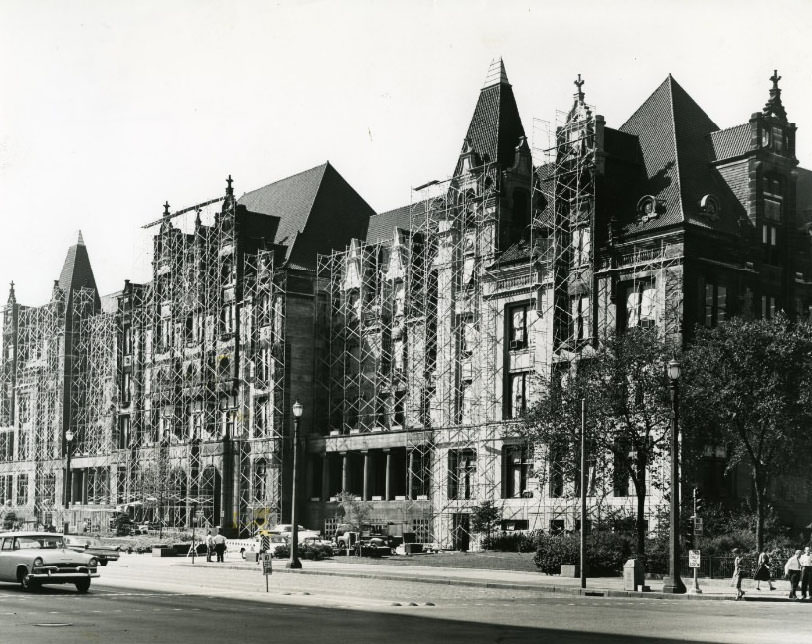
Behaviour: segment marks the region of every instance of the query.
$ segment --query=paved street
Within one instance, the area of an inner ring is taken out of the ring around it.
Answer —
[[[258,570],[212,565],[189,566],[180,560],[125,555],[119,564],[106,567],[88,595],[79,595],[71,587],[46,589],[36,594],[25,594],[13,585],[0,586],[0,642],[165,642],[175,644],[227,641],[343,642],[510,642],[653,642],[657,641],[750,642],[801,641],[805,635],[812,605],[784,603],[623,599],[558,595],[533,590],[475,587],[275,572],[265,593],[264,578]]]

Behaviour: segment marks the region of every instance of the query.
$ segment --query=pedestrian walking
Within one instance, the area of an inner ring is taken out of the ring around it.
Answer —
[[[214,544],[212,535],[210,530],[207,531],[206,542],[205,540],[206,546],[207,562],[211,562],[211,557],[214,552]]]
[[[735,558],[734,561],[734,570],[730,585],[736,588],[736,595],[735,599],[738,600],[742,598],[745,594],[741,587],[743,577],[742,560],[739,548],[735,548],[731,550]]]
[[[804,553],[800,556],[801,572],[801,599],[806,600],[812,590],[812,554],[810,554],[810,547],[808,546],[804,548]]]
[[[790,585],[790,592],[788,597],[792,599],[797,599],[797,590],[800,579],[802,566],[801,565],[800,559],[802,552],[801,550],[796,550],[794,554],[786,561],[784,568],[785,576],[789,579]]]
[[[221,563],[224,562],[224,553],[226,549],[226,540],[222,533],[218,533],[213,539],[214,544],[214,548],[216,555],[216,561]]]
[[[763,581],[767,581],[769,585],[769,590],[771,591],[775,589],[772,583],[772,575],[769,567],[770,561],[769,555],[765,552],[761,552],[758,559],[757,568],[753,579],[756,581],[756,590],[760,592],[760,583]]]

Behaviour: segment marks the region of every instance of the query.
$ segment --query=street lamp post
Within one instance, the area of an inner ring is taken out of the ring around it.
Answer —
[[[66,451],[66,480],[65,501],[66,509],[69,509],[72,499],[71,454],[71,444],[74,437],[74,432],[70,429],[65,431]]]
[[[70,510],[71,498],[72,479],[71,474],[71,443],[74,437],[74,433],[71,429],[67,429],[64,434],[65,440],[66,461],[65,484],[65,509]],[[69,521],[63,521],[63,533],[67,535],[69,528]]]
[[[296,505],[297,455],[299,424],[303,411],[303,405],[297,400],[292,407],[294,422],[292,470],[291,515],[291,529],[290,558],[286,567],[292,569],[301,569],[302,565],[298,557],[298,527],[296,513]]]
[[[672,409],[671,444],[671,471],[670,520],[669,575],[664,581],[663,593],[682,594],[686,592],[686,588],[680,577],[680,561],[679,526],[680,522],[679,465],[679,442],[678,438],[679,428],[679,380],[681,373],[681,365],[675,358],[668,363],[668,375],[670,382]]]

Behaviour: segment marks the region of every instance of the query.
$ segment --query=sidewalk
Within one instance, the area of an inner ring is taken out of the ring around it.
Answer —
[[[651,592],[624,591],[622,577],[588,578],[585,589],[580,589],[580,579],[546,575],[538,573],[485,569],[457,568],[412,565],[405,567],[394,564],[347,563],[339,558],[322,561],[302,560],[302,569],[292,570],[285,568],[285,560],[273,560],[273,573],[353,577],[492,588],[531,590],[547,593],[631,598],[701,600],[734,600],[735,592],[727,579],[699,579],[699,586],[702,593],[678,595],[661,593],[663,580],[646,580]],[[769,591],[766,583],[761,584],[762,590],[756,591],[754,580],[744,580],[743,587],[745,594],[744,601],[759,601],[788,602],[789,585],[788,581],[774,581],[775,591]],[[194,565],[207,567],[257,570],[261,564],[244,561],[233,555],[223,564],[207,563],[204,558],[197,558]],[[177,565],[193,565],[190,559],[172,561]],[[690,590],[693,585],[693,579],[682,579]]]

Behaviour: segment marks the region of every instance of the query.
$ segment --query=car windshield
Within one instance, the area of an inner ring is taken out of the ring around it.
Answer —
[[[15,549],[58,549],[63,547],[63,540],[61,536],[53,535],[55,536],[33,536],[17,537],[15,540]]]

